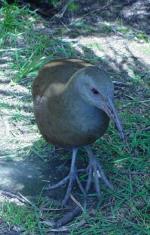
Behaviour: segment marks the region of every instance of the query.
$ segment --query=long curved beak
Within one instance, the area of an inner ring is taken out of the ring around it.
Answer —
[[[109,98],[107,102],[104,106],[104,110],[110,118],[111,119],[114,121],[115,125],[119,132],[120,138],[124,141],[125,141],[125,137],[124,132],[120,119],[118,115],[118,113],[114,105],[112,100],[110,99]]]

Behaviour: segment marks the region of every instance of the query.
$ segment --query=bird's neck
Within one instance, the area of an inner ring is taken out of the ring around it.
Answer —
[[[74,103],[76,99],[76,102],[83,102],[83,100],[81,96],[77,87],[77,83],[76,79],[72,78],[66,83],[66,84],[62,93],[61,97],[63,101],[64,102],[68,104],[69,106],[73,105],[71,104]]]

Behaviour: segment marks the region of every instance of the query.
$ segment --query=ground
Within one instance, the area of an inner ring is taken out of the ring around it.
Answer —
[[[70,151],[60,151],[54,156],[52,146],[47,144],[38,132],[33,113],[31,91],[32,82],[35,78],[39,69],[47,62],[55,58],[76,58],[85,59],[93,63],[106,68],[116,85],[115,90],[116,103],[128,140],[126,147],[121,141],[112,123],[104,136],[94,144],[93,148],[104,167],[115,188],[113,192],[102,186],[102,198],[96,206],[90,203],[87,211],[64,227],[57,230],[58,234],[62,234],[62,230],[67,234],[84,234],[125,235],[123,234],[140,235],[150,234],[150,210],[149,183],[150,151],[149,144],[150,140],[149,109],[150,95],[149,91],[150,71],[150,41],[147,24],[142,29],[134,22],[123,22],[120,18],[106,17],[101,13],[93,10],[92,16],[86,13],[81,16],[72,17],[71,21],[66,23],[53,19],[44,19],[26,7],[22,9],[15,5],[4,5],[0,10],[0,87],[0,174],[0,234],[55,234],[50,225],[53,219],[62,217],[65,211],[60,208],[59,203],[63,194],[63,190],[46,194],[43,188],[48,182],[52,183],[62,177],[62,170],[65,176],[69,170],[70,156]],[[86,162],[84,151],[80,149],[79,164],[83,166]],[[92,200],[96,203],[96,199],[93,194]],[[125,5],[124,12],[128,10]]]

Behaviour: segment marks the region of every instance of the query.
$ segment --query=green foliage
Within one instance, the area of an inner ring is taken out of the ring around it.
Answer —
[[[4,221],[11,224],[12,223],[17,226],[20,224],[23,230],[25,229],[30,232],[35,232],[35,228],[37,227],[38,223],[38,214],[35,210],[35,212],[30,209],[29,209],[23,205],[16,205],[15,203],[9,202],[2,202],[4,203],[0,203],[0,217],[2,217]]]
[[[146,35],[146,34],[142,32],[138,32],[136,35],[136,38],[145,42],[149,42],[150,41],[150,37],[149,39],[148,35]]]
[[[26,25],[26,21],[29,11],[27,8],[20,8],[15,4],[9,4],[5,1],[3,2],[3,6],[0,10],[0,14],[3,20],[1,22],[0,29],[1,27],[1,32],[4,31],[8,33],[15,33],[13,34],[20,32],[18,31],[23,31],[29,24],[30,20]],[[24,19],[24,24],[22,24],[22,22]]]
[[[54,5],[52,6],[57,7],[57,5],[58,5],[62,2],[59,0],[48,0],[48,3]]]
[[[79,7],[79,5],[78,4],[74,2],[71,2],[67,1],[69,2],[68,7],[69,10],[72,11],[77,11]],[[48,3],[53,5],[53,6],[57,8],[57,6],[61,6],[61,1],[59,0],[48,0]]]
[[[34,74],[35,76],[35,71],[40,67],[44,58],[42,54],[49,40],[48,36],[42,35],[37,34],[39,33],[33,33],[34,22],[39,18],[35,13],[30,11],[28,8],[24,7],[25,8],[20,8],[15,4],[10,5],[5,2],[3,6],[0,11],[0,14],[3,20],[0,26],[0,34],[1,38],[0,43],[1,43],[1,47],[5,48],[9,48],[11,47],[14,52],[12,56],[13,60],[12,68],[18,71],[13,80],[19,82],[22,78],[27,76],[27,74]],[[23,40],[27,37],[27,41]],[[19,46],[19,49],[15,48]]]
[[[70,4],[69,2],[68,9],[73,12],[74,12],[78,10],[79,9],[79,5],[77,3],[73,2],[71,2]]]

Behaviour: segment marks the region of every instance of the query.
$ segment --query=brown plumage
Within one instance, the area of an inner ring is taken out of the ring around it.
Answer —
[[[69,180],[69,183],[63,204],[65,204],[69,198],[74,180],[76,179],[81,190],[84,193],[88,192],[92,181],[93,173],[97,174],[94,178],[95,185],[98,196],[100,193],[98,183],[98,172],[102,177],[105,183],[110,187],[111,186],[104,174],[99,164],[94,157],[89,146],[87,146],[103,135],[107,128],[109,123],[109,118],[113,119],[117,127],[122,138],[124,138],[123,130],[113,103],[113,85],[108,73],[101,69],[82,60],[72,59],[62,59],[53,61],[48,64],[40,71],[38,76],[33,83],[32,91],[33,97],[35,118],[39,129],[44,138],[50,143],[58,146],[71,147],[73,151],[72,163],[70,173],[65,182],[63,181],[49,188],[54,188],[65,183]],[[85,191],[80,183],[79,183],[75,165],[77,150],[79,146],[85,146],[87,152],[90,159],[88,170],[88,178]]]

